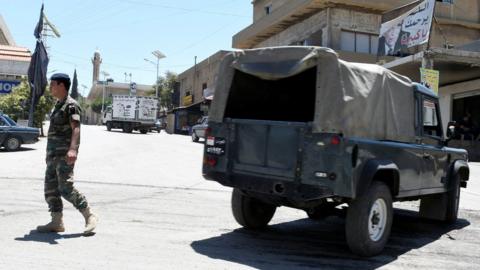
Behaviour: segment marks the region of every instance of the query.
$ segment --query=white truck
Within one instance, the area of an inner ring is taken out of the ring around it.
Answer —
[[[106,111],[104,112],[102,121],[104,125],[106,125],[108,132],[112,129],[121,129],[126,133],[130,133],[134,130],[139,130],[142,134],[146,134],[150,129],[154,129],[157,115],[158,105],[158,99],[153,97],[121,95],[114,95],[113,97],[112,106],[107,107]]]

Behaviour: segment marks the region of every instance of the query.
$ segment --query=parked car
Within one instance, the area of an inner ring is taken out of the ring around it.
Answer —
[[[192,135],[192,141],[194,142],[198,142],[200,138],[206,139],[205,138],[205,132],[208,127],[208,117],[205,116],[200,119],[197,125],[194,125],[192,128],[191,137]]]
[[[163,128],[164,130],[166,126],[166,124],[164,121],[164,118],[160,119],[157,119],[155,123],[155,126],[150,129],[150,131],[157,131],[159,134]]]
[[[39,129],[35,128],[26,127],[18,126],[17,123],[6,115],[0,113],[0,147],[4,147],[8,151],[14,151],[20,148],[22,144],[30,144],[34,143],[38,141],[39,133]]]

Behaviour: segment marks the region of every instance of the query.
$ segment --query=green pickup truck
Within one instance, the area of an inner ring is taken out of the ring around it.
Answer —
[[[362,256],[371,256],[381,253],[389,238],[393,217],[392,202],[397,201],[421,200],[420,216],[452,223],[457,219],[461,186],[466,188],[469,177],[468,159],[466,150],[447,147],[450,136],[443,130],[438,98],[431,90],[404,77],[377,65],[343,62],[332,49],[317,47],[280,47],[238,51],[228,54],[222,62],[210,114],[204,150],[203,177],[233,188],[231,204],[234,217],[241,226],[250,229],[261,229],[268,225],[277,207],[284,206],[305,210],[309,217],[317,219],[331,214],[333,208],[348,204],[346,219],[346,241],[352,252]]]

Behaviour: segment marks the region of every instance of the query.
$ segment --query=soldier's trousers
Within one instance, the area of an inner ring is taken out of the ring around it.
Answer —
[[[61,197],[73,204],[74,207],[79,210],[85,209],[88,205],[88,203],[84,195],[74,188],[73,184],[73,173],[74,165],[68,165],[66,161],[66,157],[62,156],[63,157],[47,157],[46,161],[47,165],[45,177],[44,190],[44,195],[50,212],[62,212],[63,208],[63,205]]]

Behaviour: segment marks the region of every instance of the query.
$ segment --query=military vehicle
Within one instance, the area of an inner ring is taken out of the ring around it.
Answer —
[[[447,137],[443,130],[438,97],[429,89],[378,65],[353,63],[340,60],[334,50],[318,47],[276,47],[231,52],[223,59],[210,112],[204,152],[203,177],[233,188],[231,203],[234,219],[247,229],[261,229],[267,226],[279,205],[305,210],[309,217],[317,219],[331,214],[336,207],[348,206],[345,220],[346,242],[353,253],[363,256],[371,256],[381,253],[389,238],[393,217],[392,203],[396,201],[421,200],[419,212],[421,216],[451,223],[457,220],[461,187],[466,187],[469,176],[468,158],[466,150],[447,147],[453,128]]]

